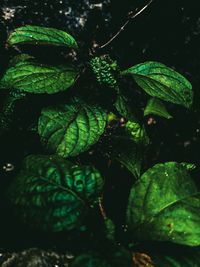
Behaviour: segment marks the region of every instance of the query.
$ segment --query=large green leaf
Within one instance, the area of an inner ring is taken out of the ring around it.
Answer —
[[[163,64],[157,62],[149,61],[150,62],[145,62],[134,66],[122,72],[122,75],[131,75],[139,86],[148,94],[154,97],[156,97],[173,103],[182,105],[188,108],[192,105],[193,96],[192,87],[189,81],[180,74],[173,70],[174,69],[169,68]]]
[[[74,38],[69,34],[61,30],[56,29],[52,28],[43,27],[37,26],[28,25],[17,28],[10,35],[7,41],[9,45],[24,44],[44,45],[63,46],[64,46],[72,48],[76,48],[78,47],[76,42]]]
[[[160,100],[155,98],[151,98],[148,102],[145,108],[144,112],[144,116],[153,115],[151,114],[158,116],[168,119],[172,118],[172,117],[167,110],[165,106]]]
[[[94,144],[98,141],[100,137],[103,133],[106,125],[107,115],[105,111],[100,107],[96,105],[91,105],[84,102],[79,99],[74,99],[71,103],[57,107],[51,107],[43,109],[38,125],[38,131],[43,143],[44,143],[48,150],[55,152],[61,156],[65,157],[74,156],[78,155],[78,154],[87,150]]]
[[[127,210],[127,221],[130,230],[135,237],[140,240],[151,240],[170,241],[181,244],[192,246],[200,245],[200,195],[188,172],[186,167],[176,162],[170,162],[163,164],[158,164],[145,172],[137,183],[133,187],[130,194]]]
[[[24,55],[24,57],[16,58],[16,60],[12,60],[11,65],[7,70],[2,78],[0,82],[0,87],[7,89],[16,89],[23,92],[27,92],[36,94],[45,93],[51,94],[63,91],[72,86],[78,73],[72,66],[64,65],[55,66],[42,64]]]
[[[102,191],[103,181],[99,172],[93,166],[78,166],[56,156],[30,155],[24,161],[24,165],[20,173],[12,183],[8,191],[8,195],[9,199],[16,209],[16,212],[21,219],[32,227],[47,231],[57,231],[70,230],[81,225],[80,224],[88,209],[97,199]]]

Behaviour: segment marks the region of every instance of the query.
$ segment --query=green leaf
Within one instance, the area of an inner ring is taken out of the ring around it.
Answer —
[[[160,99],[184,106],[188,108],[192,105],[193,96],[192,87],[189,81],[180,74],[173,70],[174,69],[169,68],[163,64],[156,62],[150,61],[148,62],[142,63],[134,66],[122,72],[122,75],[131,75],[139,86],[148,94],[154,97],[160,98]]]
[[[62,65],[56,66],[42,64],[35,61],[30,58],[23,56],[25,57],[17,58],[11,62],[11,66],[7,70],[0,82],[0,87],[7,89],[16,89],[20,91],[25,92],[37,94],[45,93],[49,94],[53,94],[65,90],[74,84],[75,79],[78,73],[72,66],[66,66]],[[21,61],[18,60],[21,59]]]
[[[28,25],[17,28],[10,35],[7,42],[10,46],[20,44],[26,44],[43,45],[60,46],[64,46],[77,49],[78,47],[76,42],[74,38],[69,34],[61,30],[56,29],[52,28],[43,27],[37,26]]]
[[[132,142],[122,142],[122,140],[119,140],[119,146],[116,150],[115,148],[114,157],[114,158],[127,168],[133,175],[134,177],[138,179],[140,176],[141,169],[142,163],[143,155],[141,147],[136,144]]]
[[[142,143],[136,143],[135,141],[130,134],[128,134],[126,130],[122,128],[118,135],[113,135],[112,138],[112,147],[113,147],[111,156],[116,160],[118,161],[130,171],[134,176],[134,177],[139,178],[140,176],[141,167],[142,163],[144,148]]]
[[[107,118],[107,113],[100,107],[96,105],[91,105],[86,103],[79,99],[73,99],[70,104],[63,105],[59,107],[51,107],[43,109],[38,125],[38,131],[43,143],[44,143],[48,150],[54,152],[63,157],[75,156],[87,150],[94,144],[98,141],[100,137],[103,133],[105,129]]]
[[[144,116],[147,116],[152,114],[158,116],[168,119],[171,119],[172,117],[168,112],[165,106],[160,100],[155,98],[151,98],[148,102],[145,108],[144,112]]]
[[[149,138],[146,132],[144,125],[141,126],[140,124],[134,121],[128,121],[125,126],[125,128],[127,132],[130,136],[133,141],[137,144],[141,144],[145,146],[149,144]]]
[[[112,267],[106,260],[102,258],[96,253],[86,253],[88,254],[83,254],[75,258],[75,259],[72,264],[72,267]]]
[[[127,221],[130,230],[138,240],[172,241],[172,242],[190,246],[196,246],[200,245],[200,196],[195,185],[185,167],[178,163],[174,162],[169,162],[162,164],[158,164],[148,170],[142,175],[140,179],[133,187],[130,194],[127,210]]]
[[[136,112],[133,106],[128,100],[125,96],[121,95],[118,95],[117,99],[114,105],[117,111],[120,115],[128,120],[133,120],[138,122],[138,119],[136,115]]]
[[[199,248],[197,249],[182,249],[171,251],[166,250],[165,254],[164,252],[161,253],[159,252],[151,254],[151,257],[156,267],[199,267],[200,265],[200,255]]]
[[[103,185],[103,181],[99,172],[93,166],[81,166],[75,165],[63,159],[56,156],[30,155],[24,160],[24,164],[22,170],[13,182],[12,182],[8,191],[8,196],[10,201],[16,209],[17,215],[26,223],[35,228],[46,231],[57,231],[70,230],[80,226],[85,215],[91,205],[93,205],[101,193]]]

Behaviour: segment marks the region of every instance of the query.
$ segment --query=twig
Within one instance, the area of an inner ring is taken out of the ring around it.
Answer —
[[[99,49],[105,48],[108,45],[115,39],[116,39],[125,28],[130,22],[130,21],[134,19],[147,9],[153,2],[155,0],[150,0],[147,4],[138,11],[136,13],[132,14],[132,12],[128,14],[131,14],[128,19],[121,27],[118,32],[111,37],[111,39],[110,39],[104,44],[99,47]]]

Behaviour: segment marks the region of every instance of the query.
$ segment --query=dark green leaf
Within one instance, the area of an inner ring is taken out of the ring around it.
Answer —
[[[158,164],[144,173],[141,178],[133,187],[130,194],[127,212],[127,221],[131,232],[140,240],[146,240],[169,241],[190,246],[196,246],[200,245],[200,195],[197,191],[197,189],[185,167],[178,163],[173,162],[169,162],[164,164]]]
[[[41,64],[31,59],[32,58],[24,57],[20,62],[18,57],[15,62],[12,61],[10,66],[6,72],[1,80],[0,85],[1,88],[10,89],[16,89],[23,92],[27,92],[36,94],[45,93],[51,94],[63,91],[72,86],[78,73],[72,66],[65,66],[61,65],[57,66],[47,65]],[[14,66],[13,63],[17,63]]]
[[[193,97],[192,86],[189,81],[180,74],[173,70],[174,69],[169,68],[163,64],[156,62],[149,61],[149,62],[142,63],[134,66],[122,72],[123,75],[131,75],[139,86],[148,94],[154,97],[160,98],[160,99],[185,106],[185,107],[189,108],[192,104]]]
[[[167,251],[164,253],[155,253],[151,254],[151,257],[156,267],[199,267],[200,265],[200,255],[199,248],[197,249],[192,249],[190,250],[186,249],[182,249],[171,251]]]
[[[103,181],[99,172],[94,167],[88,166],[78,166],[56,156],[31,155],[25,159],[23,168],[11,185],[8,192],[9,199],[16,209],[16,212],[21,219],[26,223],[35,228],[46,231],[57,231],[70,230],[81,225],[82,220],[88,209],[97,199],[101,193],[103,185]]]
[[[100,137],[103,133],[106,125],[107,115],[105,111],[101,107],[94,105],[90,105],[84,102],[79,99],[74,99],[71,103],[57,107],[51,107],[43,109],[41,116],[39,120],[38,129],[39,134],[43,142],[46,146],[49,151],[55,152],[61,156],[65,157],[74,156],[78,155],[78,154],[87,150],[94,144],[98,141]]]
[[[26,44],[43,45],[64,46],[72,48],[78,48],[77,44],[74,38],[69,34],[61,30],[56,29],[52,28],[43,27],[37,26],[28,25],[17,28],[10,35],[7,41],[9,45]]]
[[[168,112],[165,106],[160,100],[155,98],[151,98],[148,102],[145,108],[144,112],[144,116],[147,116],[152,114],[158,116],[163,117],[167,119],[173,118],[172,117]]]
[[[75,258],[75,259],[72,263],[72,267],[131,267],[132,265],[132,256],[130,252],[122,248],[118,248],[116,249],[109,247],[109,249],[106,249],[102,248],[102,252],[101,253],[95,252],[90,252],[86,254],[83,254]]]
[[[117,99],[114,105],[118,113],[123,117],[128,120],[133,120],[138,122],[138,120],[136,114],[136,113],[133,106],[130,103],[126,97],[122,95],[118,95]]]
[[[133,142],[122,142],[122,140],[119,140],[119,147],[115,150],[114,154],[114,158],[127,168],[134,176],[134,177],[139,178],[140,176],[141,168],[142,164],[143,154],[140,146],[139,146]]]
[[[189,171],[193,171],[192,170],[196,169],[196,165],[195,164],[186,162],[181,162],[183,163],[179,163]]]
[[[118,135],[113,135],[112,138],[113,143],[112,145],[113,149],[112,153],[112,157],[126,167],[134,176],[134,177],[139,178],[140,176],[141,167],[142,163],[144,148],[143,149],[143,144],[139,143],[136,143],[130,134],[129,135],[125,129],[122,129]]]

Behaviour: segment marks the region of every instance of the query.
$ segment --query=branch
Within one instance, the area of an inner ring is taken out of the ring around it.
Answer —
[[[130,22],[130,21],[134,19],[142,13],[152,4],[154,0],[150,0],[147,4],[138,11],[136,11],[136,13],[131,12],[129,13],[129,17],[127,21],[122,25],[118,32],[111,37],[111,39],[110,39],[104,44],[99,47],[99,49],[105,48],[107,46],[120,35],[120,34]]]

